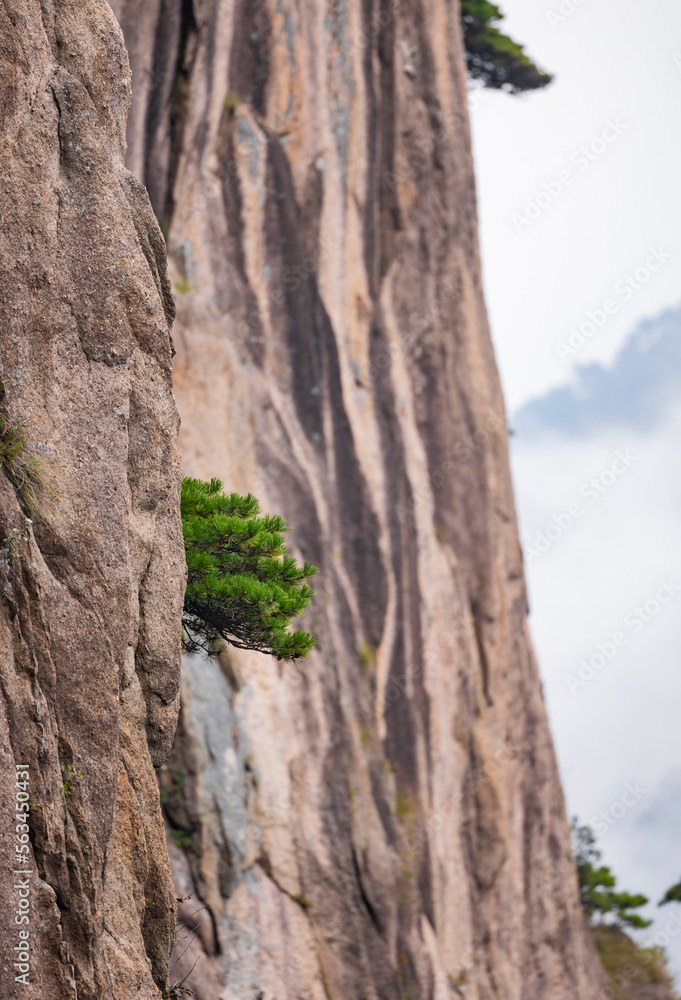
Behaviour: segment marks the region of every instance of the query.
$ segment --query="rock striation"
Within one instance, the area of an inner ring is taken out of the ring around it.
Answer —
[[[161,766],[171,747],[179,708],[180,622],[185,568],[179,509],[178,421],[172,390],[170,326],[174,311],[163,237],[144,188],[124,166],[126,121],[130,98],[130,69],[122,35],[108,4],[99,0],[15,0],[0,7],[0,458],[0,776],[0,972],[2,997],[30,1000],[153,1000],[168,988],[168,958],[175,931],[175,905],[154,766]],[[38,489],[39,512],[31,511],[20,477],[10,475],[13,442],[22,437],[17,460],[49,478],[56,493]],[[25,766],[30,774],[28,785],[16,783]],[[28,962],[13,963],[28,948]]]
[[[527,602],[507,454],[507,426],[483,301],[458,4],[445,0],[383,3],[373,0],[115,0],[113,6],[129,46],[134,80],[127,165],[145,184],[167,237],[177,303],[175,376],[185,473],[221,477],[232,490],[256,492],[265,507],[290,518],[295,552],[320,566],[316,602],[304,622],[321,640],[310,662],[285,667],[258,655],[227,653],[218,663],[187,660],[179,731],[162,782],[181,927],[171,975],[203,1000],[323,1000],[446,1000],[585,1000],[599,995],[603,980],[582,920],[559,779],[527,626]]]

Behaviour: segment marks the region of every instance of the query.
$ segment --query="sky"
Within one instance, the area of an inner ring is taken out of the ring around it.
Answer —
[[[681,699],[681,465],[678,460],[681,425],[681,308],[659,323],[637,330],[611,367],[592,366],[574,389],[553,391],[515,414],[511,453],[531,610],[530,622],[570,814],[595,828],[604,860],[618,877],[620,888],[647,894],[655,903],[681,876],[681,750],[679,718]],[[648,907],[647,915],[657,919],[656,927],[641,935],[643,942],[663,928],[675,908]],[[681,973],[681,922],[678,934],[667,943],[676,973]]]
[[[544,90],[515,97],[487,90],[473,96],[471,114],[478,190],[484,276],[489,312],[509,411],[553,385],[568,381],[575,364],[590,360],[610,361],[638,320],[679,304],[681,297],[681,199],[678,192],[681,162],[681,10],[676,0],[583,0],[563,22],[551,24],[546,16],[561,7],[561,0],[500,0],[507,32],[523,44],[538,64],[554,74],[554,82]],[[555,347],[610,298],[617,308],[576,353],[562,360]],[[625,278],[646,265],[652,247],[668,257],[656,269],[629,286]],[[631,294],[615,290],[621,281]]]
[[[620,888],[649,895],[654,903],[681,874],[681,516],[681,202],[678,185],[681,174],[681,12],[677,0],[582,0],[500,0],[506,30],[556,79],[546,90],[517,97],[485,91],[471,95],[471,114],[477,179],[485,291],[511,428],[511,457],[531,608],[530,620],[570,815],[596,826],[604,862],[613,868]],[[655,925],[639,936],[645,943],[662,931],[677,907],[649,906]],[[681,987],[681,931],[665,942]]]

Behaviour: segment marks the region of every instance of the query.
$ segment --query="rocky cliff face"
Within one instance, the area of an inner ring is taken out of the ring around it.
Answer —
[[[0,454],[4,475],[0,475],[0,767],[2,802],[0,809],[0,996],[33,1000],[158,999],[167,984],[168,957],[175,931],[175,906],[154,769],[170,750],[178,711],[180,614],[185,560],[179,518],[179,465],[176,447],[177,417],[172,395],[170,325],[173,309],[163,240],[144,188],[124,167],[126,119],[130,94],[130,72],[122,35],[108,5],[98,0],[16,0],[0,7],[0,116],[2,143],[0,178]],[[29,438],[14,463],[40,460],[61,499],[39,489],[42,515],[30,514],[20,476],[9,476],[12,440]]]
[[[127,165],[145,183],[167,235],[177,302],[175,374],[185,472],[223,478],[230,489],[257,492],[265,507],[291,519],[297,553],[319,565],[318,597],[304,624],[320,636],[319,650],[308,663],[283,667],[262,656],[226,654],[219,663],[187,661],[180,729],[162,780],[182,929],[171,975],[204,999],[442,1000],[464,994],[473,1000],[572,1000],[596,996],[603,983],[581,921],[562,795],[526,623],[527,605],[507,457],[507,428],[482,295],[458,5],[450,0],[379,3],[367,0],[118,0],[113,3],[130,50],[134,76]]]

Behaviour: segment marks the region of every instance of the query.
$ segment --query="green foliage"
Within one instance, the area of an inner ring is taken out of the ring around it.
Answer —
[[[609,995],[614,1000],[629,1000],[633,995],[642,996],[636,988],[637,984],[664,984],[670,990],[672,985],[667,966],[667,955],[661,947],[642,948],[636,945],[621,928],[611,925],[600,925],[592,929],[592,935],[602,965],[609,979]],[[631,990],[636,989],[635,995]]]
[[[63,782],[63,791],[66,796],[71,796],[76,785],[75,783],[80,782],[84,776],[79,770],[75,770],[72,765],[69,763],[65,765],[61,765],[61,769]]]
[[[395,805],[395,811],[396,817],[403,822],[411,813],[411,804],[407,793],[401,791],[396,792]]]
[[[365,672],[368,673],[372,672],[375,666],[376,654],[372,646],[365,642],[361,644],[359,652],[360,661],[360,665]]]
[[[310,905],[310,901],[303,893],[297,894],[292,897],[294,901],[298,903],[304,910],[308,909]]]
[[[171,95],[170,106],[170,112],[171,120],[175,123],[187,117],[189,113],[190,87],[186,75],[182,73],[178,73],[175,79]]]
[[[473,79],[481,80],[485,86],[517,93],[546,86],[552,79],[551,75],[541,71],[525,53],[523,48],[501,32],[494,24],[504,17],[497,6],[484,0],[462,0],[461,5],[463,34],[468,72]]]
[[[244,102],[237,94],[227,93],[224,98],[223,102],[223,106],[226,110],[230,119],[234,118],[236,113],[236,109]]]
[[[178,848],[183,849],[190,847],[192,844],[192,836],[185,831],[181,829],[176,828],[171,830],[171,835],[175,844]]]
[[[306,561],[301,568],[287,552],[282,533],[289,529],[281,516],[267,515],[261,518],[258,500],[252,495],[224,494],[220,480],[203,481],[187,477],[183,482],[181,508],[188,574],[183,617],[183,643],[185,651],[214,653],[221,639],[239,648],[257,650],[283,660],[293,660],[308,655],[317,642],[315,637],[301,630],[289,631],[289,625],[309,604],[314,593],[305,581],[318,571]]]
[[[602,922],[605,917],[609,918],[619,925],[626,925],[636,928],[645,928],[652,923],[633,911],[647,904],[650,900],[644,895],[615,891],[616,879],[609,867],[596,865],[602,854],[595,846],[596,839],[593,831],[586,825],[580,826],[575,818],[572,825],[573,839],[573,849],[578,873],[581,903],[590,922]]]
[[[46,511],[45,502],[48,495],[58,500],[54,473],[41,457],[32,455],[30,451],[30,440],[27,430],[29,422],[11,417],[4,405],[4,389],[0,382],[0,467],[12,484],[22,505],[29,514],[35,517],[43,517]]]
[[[681,902],[681,881],[680,881],[668,889],[658,905],[664,905],[671,902]]]
[[[642,894],[633,894],[626,892],[613,892],[609,894],[612,902],[612,910],[618,923],[624,924],[636,928],[644,928],[650,926],[652,922],[631,911],[645,905],[649,902],[649,898]]]
[[[29,536],[26,528],[13,528],[2,541],[2,548],[0,548],[0,565],[2,565],[3,560],[6,561],[7,565],[11,565],[19,555],[19,546],[22,541],[26,541]]]

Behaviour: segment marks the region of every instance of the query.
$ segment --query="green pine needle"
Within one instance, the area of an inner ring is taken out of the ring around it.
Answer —
[[[580,825],[575,817],[572,824],[573,846],[577,870],[582,907],[590,922],[599,921],[609,918],[619,925],[641,929],[649,926],[651,922],[633,911],[649,903],[648,897],[640,893],[634,894],[625,891],[619,892],[615,890],[616,878],[609,867],[597,864],[601,855],[596,846],[596,838],[591,828],[586,825]]]
[[[497,6],[484,0],[461,0],[461,17],[468,72],[471,77],[481,81],[485,87],[507,90],[513,94],[546,86],[552,79],[551,75],[541,71],[526,54],[521,46],[505,35],[495,25],[504,17]]]
[[[257,650],[287,661],[307,657],[316,644],[316,637],[301,630],[290,631],[290,622],[305,610],[314,594],[305,581],[318,571],[308,561],[301,566],[288,554],[283,535],[290,528],[282,517],[273,515],[260,516],[259,502],[253,495],[225,494],[221,480],[204,481],[185,477],[182,488],[181,510],[188,574],[183,617],[183,648],[189,653],[202,650],[212,655],[221,639],[239,648]]]

